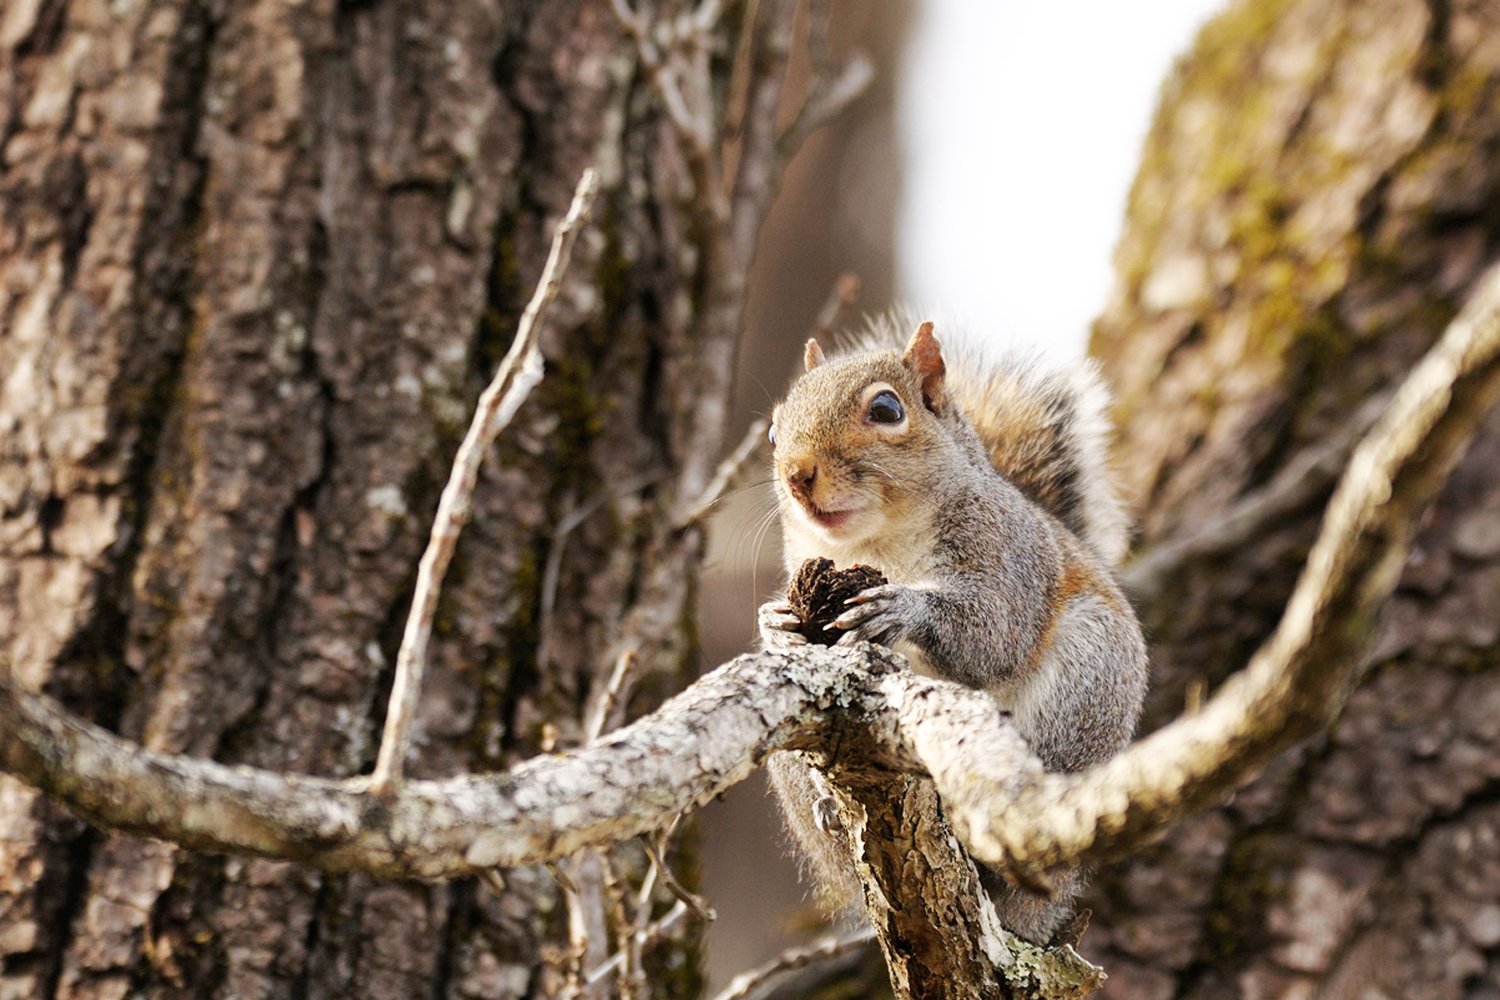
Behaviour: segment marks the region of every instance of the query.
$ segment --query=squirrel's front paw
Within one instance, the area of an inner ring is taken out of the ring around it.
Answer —
[[[886,584],[865,590],[845,602],[845,610],[828,628],[846,630],[837,644],[847,645],[860,641],[867,641],[890,647],[906,634],[917,610],[914,606],[920,596],[909,587],[896,584]]]
[[[768,649],[783,649],[806,645],[808,640],[798,631],[802,626],[802,621],[785,601],[772,601],[761,605],[758,611],[758,625],[762,644]]]

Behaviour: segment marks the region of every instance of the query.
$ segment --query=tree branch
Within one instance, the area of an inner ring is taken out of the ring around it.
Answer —
[[[1152,603],[1189,562],[1235,551],[1302,508],[1328,495],[1347,465],[1351,451],[1390,404],[1390,396],[1382,394],[1365,401],[1343,429],[1325,441],[1298,454],[1265,485],[1237,502],[1220,518],[1196,528],[1188,528],[1163,543],[1145,550],[1120,572],[1120,584],[1139,606]]]
[[[820,649],[816,656],[763,653],[741,657],[701,679],[654,713],[592,745],[569,753],[533,758],[504,773],[404,782],[383,797],[370,795],[366,778],[337,780],[229,766],[198,758],[150,751],[81,720],[44,696],[22,691],[8,672],[0,676],[0,766],[102,828],[134,832],[194,848],[291,860],[329,871],[360,870],[387,877],[437,879],[476,875],[488,869],[557,860],[590,845],[624,840],[666,825],[676,814],[698,807],[749,775],[772,748],[812,738],[835,705],[863,704],[878,696],[869,679],[897,671],[900,659],[886,651]]]
[[[757,968],[738,975],[712,1000],[757,1000],[765,995],[765,988],[771,981],[801,969],[833,963],[858,955],[873,943],[875,935],[871,928],[865,928],[850,935],[839,937],[829,937],[809,945],[788,949]]]
[[[1328,510],[1321,532],[1276,633],[1203,709],[1160,730],[1111,761],[1077,774],[1046,774],[985,693],[912,674],[893,653],[869,645],[756,653],[738,658],[701,679],[656,712],[586,748],[528,761],[503,774],[402,783],[384,797],[370,796],[365,782],[287,775],[145,750],[68,714],[48,698],[21,690],[8,669],[0,680],[0,766],[102,827],[146,834],[192,848],[264,855],[335,871],[356,869],[387,877],[447,878],[560,858],[589,845],[618,841],[664,825],[746,777],[772,749],[839,750],[840,774],[930,775],[951,826],[976,857],[1029,878],[1071,861],[1107,858],[1136,847],[1191,810],[1216,800],[1282,748],[1326,725],[1342,704],[1376,612],[1393,590],[1419,518],[1500,393],[1500,267],[1485,275],[1467,306],[1397,392],[1389,410],[1357,448]]]
[[[455,457],[419,567],[412,603],[399,649],[394,680],[377,761],[370,782],[372,791],[385,795],[400,780],[425,668],[427,650],[442,583],[461,531],[470,514],[472,498],[484,452],[506,426],[544,373],[539,344],[540,323],[557,293],[577,236],[598,192],[598,174],[590,167],[581,176],[568,212],[554,232],[550,252],[533,295],[521,317],[515,338],[488,386],[480,396],[473,419]]]
[[[1320,533],[1276,632],[1204,707],[1147,737],[1116,758],[1078,775],[1058,775],[1022,772],[1014,742],[988,726],[966,749],[963,762],[951,758],[932,771],[951,819],[977,857],[1002,866],[1037,872],[1073,859],[1118,856],[1150,838],[1187,813],[1214,802],[1251,775],[1275,753],[1326,726],[1342,707],[1375,615],[1395,587],[1419,520],[1500,394],[1500,264],[1482,276],[1466,306],[1395,394],[1390,408],[1358,446],[1329,505]],[[932,765],[942,743],[951,743],[952,722],[923,732],[913,752]]]

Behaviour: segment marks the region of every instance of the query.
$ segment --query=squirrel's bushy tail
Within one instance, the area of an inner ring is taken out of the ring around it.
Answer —
[[[960,329],[939,322],[936,331],[947,367],[946,386],[986,446],[992,465],[1034,502],[1049,512],[1111,566],[1119,563],[1129,544],[1129,525],[1107,457],[1111,430],[1107,417],[1109,395],[1093,361],[1087,360],[1051,365],[1033,352],[990,352]],[[913,312],[899,311],[874,318],[848,347],[854,350],[901,349],[920,320]]]

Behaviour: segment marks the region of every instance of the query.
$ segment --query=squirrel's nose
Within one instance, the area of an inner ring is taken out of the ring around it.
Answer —
[[[786,478],[792,493],[802,499],[808,499],[813,485],[817,477],[818,470],[815,463],[798,464],[789,471]]]

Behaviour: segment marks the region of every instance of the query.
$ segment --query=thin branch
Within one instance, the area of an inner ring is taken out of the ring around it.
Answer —
[[[608,681],[598,695],[590,700],[584,715],[584,744],[595,742],[604,732],[616,727],[610,724],[616,715],[617,710],[629,697],[629,691],[638,672],[640,661],[638,647],[630,646],[623,650],[616,658]]]
[[[840,325],[842,316],[856,305],[861,288],[860,278],[854,273],[845,272],[839,275],[817,316],[810,336],[814,338],[826,338],[832,335]]]
[[[603,491],[586,503],[570,511],[560,518],[553,533],[547,564],[543,575],[540,605],[542,618],[548,617],[553,612],[560,577],[562,556],[570,534],[607,504],[628,496],[667,477],[663,472],[646,472],[627,480],[614,489]],[[539,658],[545,666],[546,658]]]
[[[666,60],[658,49],[652,37],[651,27],[640,13],[632,8],[628,0],[610,0],[612,9],[618,22],[635,43],[638,56],[674,127],[682,138],[696,149],[707,152],[709,131],[690,109]]]
[[[584,965],[591,946],[591,938],[578,881],[564,871],[560,863],[551,863],[546,865],[561,889],[564,901],[569,946],[564,971],[565,983],[563,993],[564,997],[575,998],[583,994]]]
[[[814,87],[831,78],[835,75],[830,36],[832,16],[830,0],[807,0],[806,7],[807,35],[805,47],[811,63]]]
[[[1277,523],[1328,494],[1346,466],[1350,452],[1390,403],[1390,395],[1382,393],[1366,401],[1342,429],[1324,442],[1300,453],[1262,487],[1232,506],[1222,517],[1195,529],[1188,529],[1165,542],[1146,550],[1121,572],[1121,585],[1138,603],[1148,603],[1158,597],[1163,589],[1188,563],[1239,549]]]
[[[793,157],[811,135],[840,115],[863,94],[874,80],[875,70],[873,62],[867,54],[857,50],[849,56],[848,60],[838,75],[815,85],[809,93],[793,122],[778,139],[778,147],[784,160]]]
[[[810,945],[788,949],[759,967],[737,975],[713,1000],[749,1000],[760,997],[762,988],[770,981],[812,965],[832,962],[867,948],[875,939],[874,928],[866,927],[856,933],[842,937],[829,937]]]
[[[553,617],[567,543],[572,533],[607,504],[628,496],[666,477],[662,472],[647,472],[631,478],[613,489],[602,491],[586,503],[570,511],[560,518],[552,536],[541,580],[539,607],[536,630],[539,638],[536,660],[542,670],[550,669],[554,639]]]
[[[583,172],[566,216],[555,230],[549,254],[535,291],[520,320],[514,341],[480,398],[473,419],[458,450],[441,498],[427,547],[420,562],[414,594],[397,659],[396,670],[379,753],[369,788],[379,794],[388,794],[401,777],[426,664],[427,649],[442,583],[463,526],[470,515],[472,498],[485,450],[508,424],[544,372],[539,345],[539,331],[546,311],[556,296],[580,230],[598,191],[598,174],[591,167]]]
[[[617,953],[625,960],[620,963],[616,986],[621,1000],[631,1000],[646,993],[646,976],[639,964],[631,961],[632,943],[635,921],[630,910],[630,888],[618,870],[609,852],[600,851],[604,874],[604,886],[609,905],[608,915]],[[597,982],[592,973],[585,980],[590,985]]]
[[[560,865],[550,860],[545,866],[564,893],[574,895],[578,894],[578,887],[570,875],[563,870]]]
[[[681,51],[675,49],[663,55],[652,38],[652,27],[641,13],[632,8],[628,0],[610,0],[613,13],[623,29],[634,41],[638,57],[680,143],[692,174],[698,208],[709,225],[721,224],[728,216],[729,207],[723,191],[719,164],[715,153],[713,112],[709,97],[713,91],[706,77],[708,46],[695,22],[690,22],[691,30],[700,34],[688,44],[704,55],[700,64],[687,63]],[[684,92],[681,77],[688,77],[688,91]],[[698,99],[690,102],[687,93],[695,94]]]
[[[746,432],[734,449],[720,464],[705,489],[673,526],[675,531],[681,532],[700,523],[718,503],[737,477],[747,465],[760,451],[765,443],[769,422],[764,418],[758,418],[749,425]]]
[[[655,840],[654,835],[649,834],[640,838],[648,854],[659,872],[663,884],[673,896],[689,908],[698,917],[707,923],[716,920],[716,913],[705,899],[687,890],[680,882],[665,861],[662,852],[661,845]]]
[[[746,20],[746,30],[757,37],[749,51],[745,96],[746,119],[726,217],[703,233],[697,265],[708,283],[691,335],[695,343],[695,371],[701,391],[673,418],[684,445],[676,479],[674,522],[680,524],[712,480],[716,456],[722,453],[728,398],[743,320],[746,282],[761,226],[780,179],[781,165],[775,153],[775,115],[784,84],[795,11],[795,0],[765,0],[757,21]]]
[[[723,0],[702,0],[692,15],[693,29],[702,37],[710,36],[717,27],[719,21],[723,14],[725,5]]]
[[[735,43],[727,90],[728,96],[723,134],[725,140],[738,140],[741,136],[748,107],[749,81],[756,40],[754,28],[760,16],[760,0],[746,0],[746,9],[742,19],[744,27]]]
[[[636,935],[636,946],[642,952],[658,944],[673,927],[690,911],[687,905],[679,901],[658,921],[650,924]],[[607,960],[588,974],[584,982],[594,985],[626,961],[625,952],[617,952]]]
[[[673,529],[679,533],[700,523],[724,497],[739,475],[751,462],[759,457],[766,443],[767,419],[761,418],[752,422],[735,448],[717,467],[711,480],[686,512],[677,519]],[[855,274],[845,273],[839,276],[818,315],[812,332],[812,336],[825,336],[832,332],[844,312],[852,307],[857,300],[860,289],[860,280]]]

